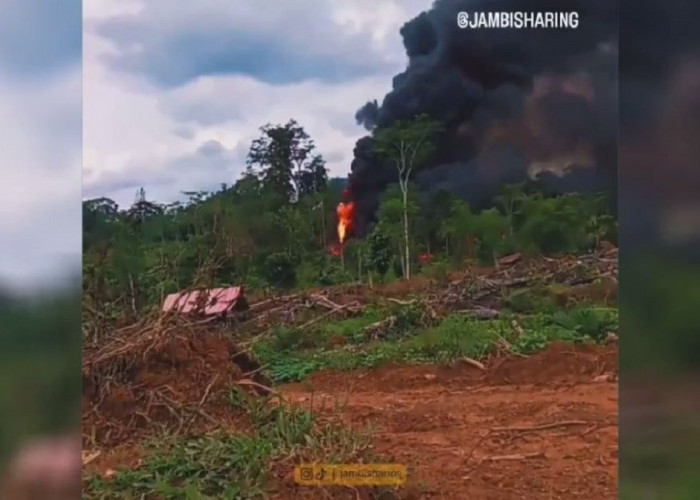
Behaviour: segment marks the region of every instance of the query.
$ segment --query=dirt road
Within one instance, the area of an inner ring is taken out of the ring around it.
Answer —
[[[453,367],[415,366],[388,366],[362,373],[320,372],[305,383],[285,386],[283,391],[290,401],[308,407],[312,401],[315,413],[325,420],[342,421],[355,427],[372,424],[376,435],[375,451],[394,462],[408,465],[409,482],[401,498],[490,499],[617,499],[617,348],[613,345],[603,348],[554,345],[548,351],[526,358],[494,359],[483,371],[467,363],[459,363]],[[320,493],[307,488],[295,490],[295,497],[312,498]]]

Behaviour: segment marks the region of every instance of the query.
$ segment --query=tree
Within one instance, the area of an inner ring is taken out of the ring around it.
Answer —
[[[475,222],[479,247],[479,257],[483,260],[491,260],[494,265],[496,265],[498,255],[507,249],[509,225],[508,219],[495,208],[491,208],[482,212],[476,217]]]
[[[296,263],[288,253],[273,253],[266,257],[262,271],[264,277],[271,285],[283,288],[292,288],[296,283]]]
[[[257,176],[260,180],[264,189],[277,194],[284,202],[295,201],[308,194],[319,192],[325,188],[327,181],[327,172],[324,161],[321,155],[315,154],[315,145],[306,132],[295,120],[290,120],[284,125],[266,125],[260,129],[262,135],[253,141],[247,158],[248,172]]]
[[[495,203],[501,207],[509,223],[509,233],[512,237],[514,233],[514,217],[520,204],[524,197],[524,183],[520,183],[518,184],[506,185],[501,188],[499,194],[494,199]]]
[[[440,128],[439,124],[425,115],[421,115],[411,120],[398,122],[393,126],[379,130],[375,137],[376,145],[375,149],[377,153],[393,162],[397,169],[399,187],[401,191],[403,200],[403,213],[404,255],[402,260],[405,262],[404,275],[405,280],[410,278],[410,256],[408,206],[408,196],[411,174],[428,160],[433,153],[435,137]]]
[[[127,216],[136,227],[140,226],[148,219],[163,213],[163,207],[153,202],[147,201],[144,188],[140,188],[136,194],[134,203],[127,212]]]
[[[414,230],[420,213],[419,205],[412,191],[408,197],[404,198],[403,191],[398,185],[392,185],[384,195],[378,211],[378,219],[377,230],[384,234],[393,249],[398,250],[401,275],[407,276],[410,264],[408,260],[410,253],[405,251],[406,244],[411,248],[411,239],[407,242],[404,238],[406,234],[415,234]],[[409,221],[408,232],[405,225],[405,221]]]
[[[474,234],[476,220],[469,205],[465,202],[461,200],[454,200],[448,217],[444,220],[442,228],[442,235],[447,240],[448,252],[451,252],[455,260],[464,256],[467,245],[467,240],[470,234]]]
[[[116,202],[108,198],[102,198],[83,201],[83,230],[84,234],[83,243],[84,248],[90,248],[99,246],[104,247],[104,243],[110,234],[112,225],[118,221],[119,215],[119,208]]]
[[[422,196],[420,207],[421,216],[423,220],[421,226],[421,234],[426,244],[426,249],[428,253],[432,253],[444,247],[446,253],[450,253],[449,243],[448,239],[444,233],[444,222],[449,218],[455,199],[453,194],[443,189]]]
[[[382,231],[380,226],[376,226],[372,232],[368,235],[366,251],[366,265],[369,270],[377,273],[381,278],[385,275],[389,268],[391,260],[390,241],[386,234]]]

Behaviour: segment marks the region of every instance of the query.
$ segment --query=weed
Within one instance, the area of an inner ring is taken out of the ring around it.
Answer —
[[[606,308],[577,308],[571,311],[555,313],[552,319],[553,322],[563,328],[574,332],[580,337],[589,338],[595,341],[601,341],[605,339],[608,332],[617,330],[618,326],[617,310]]]
[[[402,336],[406,335],[410,331],[422,326],[424,313],[423,309],[418,304],[410,304],[408,305],[399,305],[393,308],[392,314],[396,319],[393,326],[393,332],[395,335]]]
[[[140,468],[121,471],[111,480],[94,477],[89,480],[86,494],[87,498],[112,499],[143,497],[148,498],[181,499],[198,498],[195,493],[201,498],[260,498],[264,492],[264,485],[268,482],[267,464],[272,455],[272,444],[252,437],[220,434],[179,442],[162,448],[148,456]]]
[[[293,358],[283,359],[272,365],[270,371],[273,380],[277,382],[292,382],[301,380],[311,373],[316,371],[322,367],[322,364],[317,361],[310,359]]]
[[[137,469],[121,470],[110,481],[99,477],[86,478],[84,498],[93,499],[156,498],[169,500],[220,499],[245,499],[264,498],[272,486],[274,476],[273,471],[284,463],[286,468],[299,463],[312,461],[330,463],[361,463],[370,457],[372,429],[356,432],[337,425],[319,426],[310,412],[281,403],[273,403],[271,399],[251,396],[235,389],[231,394],[231,402],[239,410],[244,410],[250,414],[254,429],[250,435],[238,435],[222,432],[192,439],[161,442]]]
[[[409,359],[418,360],[427,360],[435,362],[448,362],[463,356],[482,358],[492,350],[502,326],[503,321],[477,321],[461,315],[451,315],[446,318],[437,326],[427,330],[410,340],[407,349]]]
[[[533,285],[535,286],[514,291],[504,297],[505,306],[511,311],[519,313],[546,312],[552,312],[561,306],[563,301],[560,290],[542,285]]]
[[[527,332],[512,343],[512,348],[514,352],[522,354],[529,354],[543,350],[549,345],[551,339],[547,335],[544,331],[536,330],[531,332]]]
[[[301,337],[301,330],[294,328],[289,328],[282,326],[276,326],[273,331],[273,348],[277,351],[285,351],[294,348],[299,344]]]
[[[324,334],[329,337],[342,336],[352,343],[361,343],[366,340],[364,329],[368,326],[380,320],[385,316],[386,312],[378,308],[373,308],[366,311],[361,315],[343,320],[325,324],[321,329],[322,335]]]
[[[316,349],[276,351],[274,345],[260,345],[256,352],[261,362],[270,364],[270,375],[276,383],[300,381],[313,372],[323,369],[343,371],[374,367],[388,362],[407,363],[431,363],[446,364],[465,356],[475,359],[482,359],[493,352],[498,341],[503,338],[511,343],[516,353],[529,354],[545,349],[552,341],[579,342],[587,340],[599,341],[604,339],[608,332],[617,330],[617,309],[595,308],[577,306],[566,311],[542,312],[526,316],[514,316],[506,314],[495,320],[478,320],[459,314],[454,314],[446,317],[436,325],[425,325],[420,307],[412,305],[391,307],[392,313],[400,318],[385,340],[370,345],[358,343],[359,335],[351,332],[361,331],[379,312],[375,310],[371,314],[325,325],[322,331],[351,336],[356,335],[352,343],[340,349]],[[514,317],[524,329],[522,336],[516,333],[511,324]]]

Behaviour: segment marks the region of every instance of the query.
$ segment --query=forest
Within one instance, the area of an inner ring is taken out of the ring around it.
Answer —
[[[488,207],[473,207],[447,190],[422,191],[414,185],[412,174],[428,162],[435,149],[436,124],[423,116],[407,122],[399,122],[376,136],[376,149],[396,165],[396,181],[382,193],[376,212],[360,225],[351,220],[347,240],[339,245],[337,205],[347,197],[348,178],[329,177],[325,162],[303,126],[294,121],[261,127],[259,137],[251,144],[245,169],[239,179],[221,179],[220,189],[182,193],[184,201],[165,203],[150,199],[144,188],[139,190],[131,207],[121,207],[108,197],[84,201],[83,334],[95,341],[116,325],[131,323],[161,305],[165,296],[178,290],[231,285],[244,286],[248,293],[269,294],[277,290],[303,289],[347,283],[379,283],[408,278],[417,272],[436,278],[474,262],[496,266],[500,257],[515,253],[530,256],[589,252],[606,240],[616,244],[617,224],[605,194],[545,195],[535,180],[502,186]]]

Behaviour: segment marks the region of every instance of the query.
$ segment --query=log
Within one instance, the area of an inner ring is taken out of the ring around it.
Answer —
[[[478,308],[474,309],[469,309],[457,311],[461,314],[464,314],[479,320],[489,320],[496,319],[500,316],[500,312],[497,310],[486,308]]]

